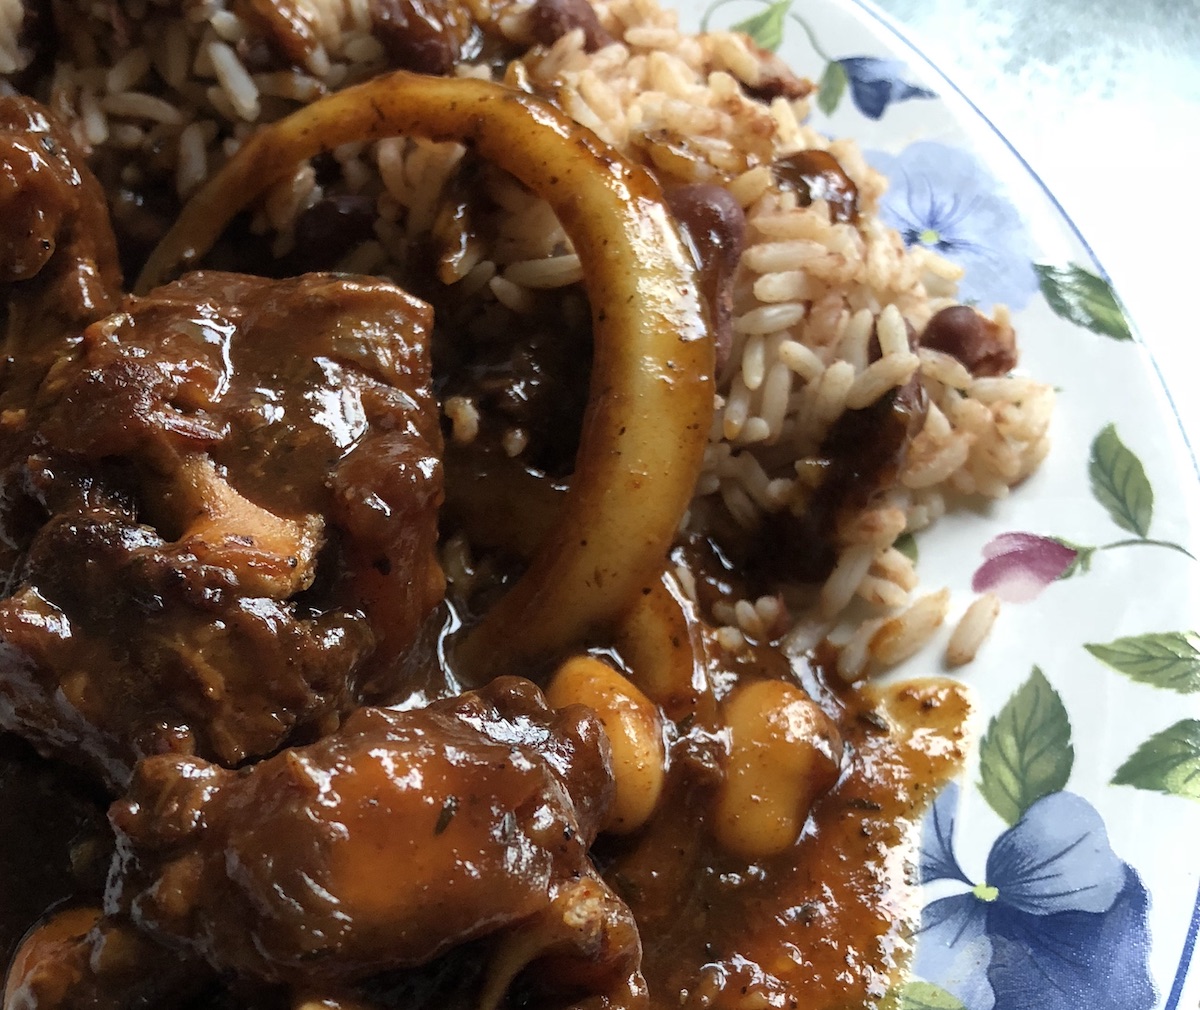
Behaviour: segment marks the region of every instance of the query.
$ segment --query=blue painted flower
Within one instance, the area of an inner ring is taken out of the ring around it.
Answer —
[[[930,248],[965,269],[958,295],[965,301],[986,304],[1003,303],[1014,309],[1022,308],[1039,288],[1031,239],[1019,211],[1001,191],[999,184],[969,152],[936,142],[920,141],[908,146],[898,155],[870,151],[868,158],[889,180],[889,189],[882,202],[881,215],[885,223],[898,230],[908,246],[919,244]]]
[[[925,822],[920,870],[921,882],[955,881],[968,890],[930,902],[923,911],[914,964],[915,974],[950,991],[970,1010],[1149,1010],[1156,997],[1148,972],[1147,894],[1135,871],[1112,852],[1101,817],[1088,802],[1069,792],[1054,792],[1033,803],[1017,823],[997,839],[988,855],[984,883],[973,884],[960,867],[952,849],[958,787],[952,785],[940,795]]]
[[[906,66],[898,60],[862,56],[842,58],[836,61],[842,68],[846,76],[854,105],[865,116],[873,120],[879,120],[890,104],[916,98],[936,98],[935,93],[925,88],[904,81],[901,76],[907,72]]]

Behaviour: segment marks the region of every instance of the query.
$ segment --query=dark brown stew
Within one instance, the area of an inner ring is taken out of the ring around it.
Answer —
[[[928,800],[961,763],[968,706],[962,688],[941,680],[859,691],[837,682],[829,656],[786,658],[773,642],[724,647],[668,572],[612,627],[561,655],[481,684],[453,665],[453,631],[486,609],[527,557],[566,476],[588,362],[585,323],[569,356],[543,324],[483,362],[443,345],[452,307],[435,330],[429,305],[385,282],[316,273],[279,281],[217,271],[192,273],[143,297],[123,296],[103,194],[66,133],[30,99],[0,98],[0,277],[6,296],[0,407],[0,950],[7,968],[3,1008],[480,1008],[846,1008],[883,1000],[904,965],[912,832]],[[872,494],[922,407],[898,396],[846,420],[827,442],[831,476],[809,524],[791,523],[788,556],[821,567],[839,503]],[[545,470],[517,468],[486,436],[476,449],[445,452],[434,391],[472,382],[501,414],[535,432]],[[729,259],[742,240],[737,214],[702,186],[676,196],[698,254],[713,259],[703,283],[727,323]],[[376,4],[374,15],[394,27],[415,18],[430,38],[405,58],[436,62],[475,43],[428,4]],[[438,539],[463,535],[485,549],[472,590],[445,589]],[[852,197],[826,165],[787,168],[835,213],[851,214]],[[570,5],[541,5],[548,33],[579,20]],[[706,584],[700,550],[675,555]]]

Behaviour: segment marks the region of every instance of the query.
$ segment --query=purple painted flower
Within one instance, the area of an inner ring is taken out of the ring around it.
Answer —
[[[926,820],[920,869],[921,882],[954,881],[967,890],[932,902],[924,908],[913,967],[916,975],[953,993],[968,1010],[1148,1010],[1156,998],[1148,972],[1147,894],[1135,871],[1113,853],[1098,812],[1082,798],[1067,792],[1054,792],[1033,803],[1017,823],[995,841],[988,856],[984,883],[973,884],[962,870],[952,848],[958,788],[952,785],[941,794]]]
[[[1031,601],[1053,582],[1072,575],[1078,566],[1085,565],[1089,551],[1054,538],[1021,532],[1000,534],[987,543],[981,551],[986,561],[975,571],[971,587],[976,593],[991,592],[1005,602],[1020,603]]]
[[[889,179],[890,186],[880,206],[883,221],[900,232],[908,246],[924,245],[965,269],[958,295],[965,301],[988,305],[1001,302],[1016,310],[1025,306],[1040,286],[1033,266],[1034,252],[1031,238],[1021,215],[986,168],[967,151],[932,141],[920,141],[908,146],[898,155],[870,151],[868,160]]]
[[[879,120],[890,104],[916,98],[934,98],[935,93],[925,88],[904,81],[902,77],[908,69],[901,61],[863,56],[842,58],[836,61],[845,73],[854,105],[865,116],[873,120]]]

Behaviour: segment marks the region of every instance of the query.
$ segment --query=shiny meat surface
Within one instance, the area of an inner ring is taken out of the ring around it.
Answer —
[[[164,756],[143,761],[127,796],[110,813],[118,834],[118,853],[106,901],[109,914],[125,913],[151,934],[198,953],[222,971],[312,986],[362,979],[384,970],[424,964],[461,942],[505,931],[494,952],[493,982],[503,994],[508,978],[529,962],[550,956],[537,978],[541,986],[628,995],[640,991],[638,936],[629,911],[596,876],[587,854],[613,794],[607,744],[596,718],[580,706],[552,713],[532,683],[503,677],[485,689],[412,712],[362,708],[335,734],[235,773],[192,758]]]
[[[8,292],[9,326],[40,323],[49,331],[56,323],[89,320],[108,310],[119,295],[120,279],[115,243],[108,221],[105,197],[96,179],[87,170],[68,132],[50,118],[45,109],[33,100],[17,96],[0,97],[0,284],[22,284]]]
[[[388,284],[316,275],[280,282],[206,272],[121,304],[121,310],[84,330],[23,404],[5,393],[16,432],[3,461],[3,526],[15,556],[6,600],[0,601],[0,720],[43,750],[89,766],[115,786],[125,782],[138,756],[168,751],[195,754],[230,765],[272,752],[299,733],[321,733],[358,702],[393,689],[395,665],[442,594],[443,580],[434,552],[441,490],[440,439],[429,382],[426,307]]]

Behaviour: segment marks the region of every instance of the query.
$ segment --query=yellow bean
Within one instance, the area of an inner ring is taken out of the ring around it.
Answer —
[[[838,779],[842,743],[832,722],[802,690],[783,681],[759,681],[736,690],[725,704],[725,718],[730,734],[730,751],[716,805],[714,832],[719,843],[730,853],[749,859],[773,855],[786,849],[797,840],[814,800]]]
[[[653,812],[661,795],[665,772],[665,759],[661,716],[657,707],[621,673],[593,656],[581,655],[567,660],[555,673],[546,690],[547,701],[555,709],[581,703],[593,711],[603,726],[610,741],[615,785],[615,799],[603,830],[618,833],[631,832],[645,823]]]

